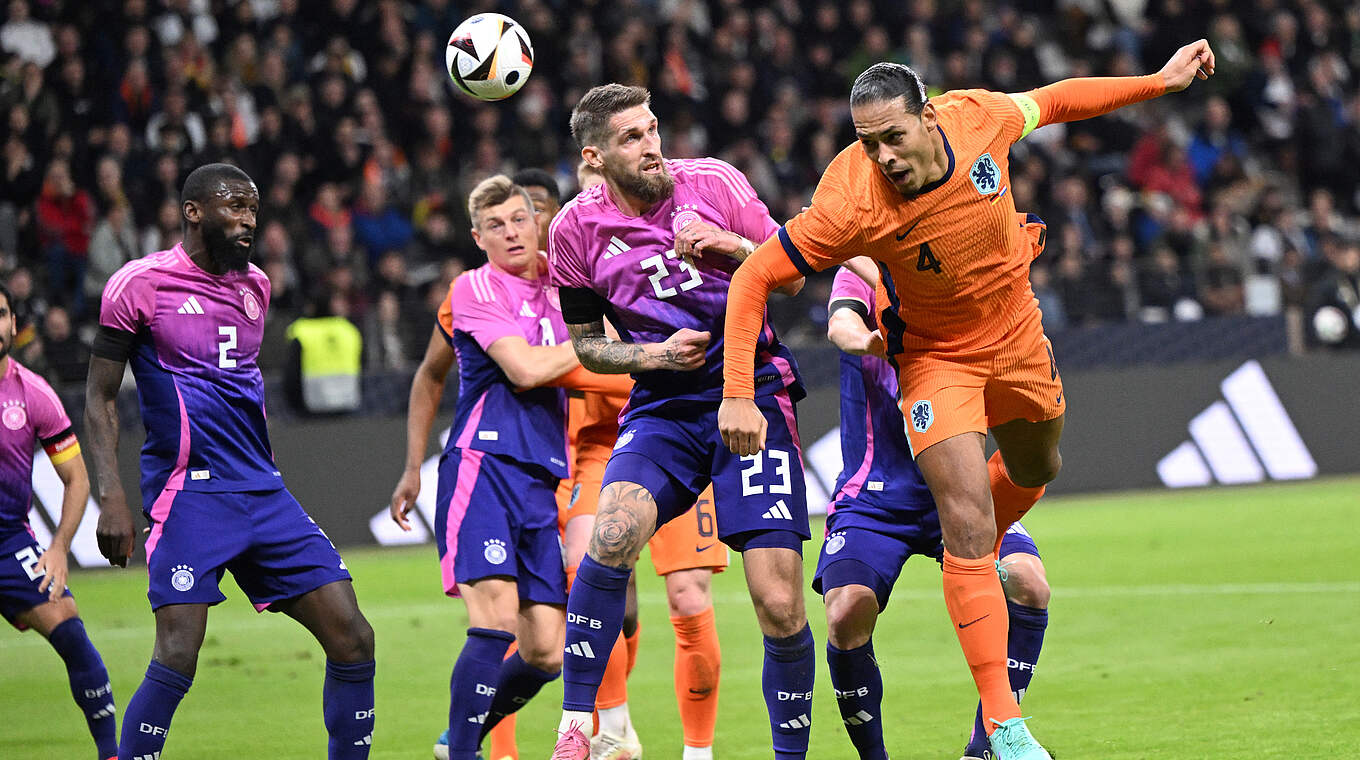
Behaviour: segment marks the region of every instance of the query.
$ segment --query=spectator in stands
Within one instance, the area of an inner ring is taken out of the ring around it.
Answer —
[[[1209,242],[1198,289],[1198,296],[1207,316],[1225,316],[1242,314],[1245,306],[1245,295],[1242,263],[1237,259],[1237,254],[1221,241]]]
[[[74,331],[69,314],[63,307],[55,306],[48,311],[43,322],[43,358],[47,377],[52,384],[59,387],[84,383],[90,359],[89,349]]]
[[[1179,320],[1182,316],[1199,313],[1191,278],[1183,273],[1179,258],[1172,247],[1162,244],[1154,248],[1149,264],[1142,273],[1139,286],[1143,306],[1140,316],[1144,322],[1166,322],[1174,316]]]
[[[33,366],[42,360],[42,344],[38,328],[45,316],[48,308],[46,300],[35,292],[33,277],[27,268],[20,266],[10,272],[6,284],[11,293],[11,306],[16,322],[16,331],[11,353],[27,366]]]
[[[125,263],[144,254],[139,248],[138,234],[128,205],[125,201],[112,205],[96,225],[91,239],[83,286],[86,297],[91,302],[97,302],[108,279]]]
[[[37,218],[40,242],[48,265],[48,292],[72,306],[76,314],[83,315],[85,301],[83,283],[94,219],[94,206],[89,194],[76,186],[71,176],[69,166],[63,161],[53,161],[48,168],[37,204]],[[65,294],[72,294],[69,302]]]
[[[1246,157],[1246,145],[1244,140],[1232,127],[1232,114],[1226,99],[1214,95],[1207,101],[1203,119],[1188,148],[1189,164],[1201,188],[1206,188],[1215,167],[1228,156],[1241,160]]]
[[[366,249],[369,266],[375,265],[383,251],[404,249],[415,235],[410,220],[388,202],[384,184],[380,181],[365,181],[362,187],[360,197],[353,216],[353,222],[356,240]]]
[[[28,0],[11,0],[8,5],[8,18],[4,25],[0,27],[0,48],[16,54],[25,60],[33,63],[40,67],[46,67],[56,55],[56,48],[50,27],[47,23],[31,18]]]
[[[170,249],[182,240],[182,211],[176,199],[167,197],[157,206],[153,222],[144,229],[141,238],[140,255]]]

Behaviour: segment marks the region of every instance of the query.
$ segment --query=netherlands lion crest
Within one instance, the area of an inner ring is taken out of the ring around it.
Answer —
[[[930,400],[919,400],[912,405],[910,415],[912,427],[917,433],[924,433],[929,429],[933,422],[933,409]]]
[[[970,171],[969,177],[979,193],[983,195],[988,195],[997,191],[1000,184],[1000,171],[990,153],[983,153],[974,163]]]

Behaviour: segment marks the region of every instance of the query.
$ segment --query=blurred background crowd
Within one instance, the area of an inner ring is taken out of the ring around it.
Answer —
[[[934,92],[969,86],[1016,92],[1070,76],[1153,73],[1179,45],[1206,36],[1217,54],[1217,75],[1183,94],[1086,122],[1039,129],[1012,150],[1012,185],[1017,209],[1038,212],[1050,225],[1047,251],[1031,275],[1050,331],[1110,322],[1192,320],[1225,315],[1299,315],[1300,334],[1318,338],[1310,317],[1324,304],[1360,320],[1360,3],[1310,0],[954,0],[518,0],[511,2],[364,0],[7,0],[0,30],[0,169],[0,264],[21,323],[15,354],[59,383],[82,382],[103,282],[126,261],[173,245],[180,236],[179,186],[189,169],[224,160],[245,168],[260,186],[263,203],[255,259],[272,280],[273,301],[262,365],[268,370],[286,362],[285,327],[303,314],[341,315],[362,329],[367,370],[403,370],[418,362],[451,277],[484,261],[470,238],[465,196],[477,181],[493,173],[540,166],[558,177],[564,198],[574,194],[578,152],[566,127],[571,108],[586,88],[610,80],[650,87],[668,157],[716,155],[743,170],[780,223],[806,203],[825,164],[853,139],[846,96],[853,77],[875,60],[896,60],[917,68]],[[462,18],[487,9],[507,13],[527,27],[536,49],[536,69],[527,85],[508,101],[486,105],[456,94],[443,68],[446,37]],[[818,279],[798,297],[774,305],[776,324],[794,346],[823,336],[828,281]]]

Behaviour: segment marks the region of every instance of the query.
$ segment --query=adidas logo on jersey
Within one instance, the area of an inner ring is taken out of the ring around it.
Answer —
[[[531,318],[537,318],[538,316],[536,312],[534,312],[527,301],[523,301],[519,314],[524,317]]]
[[[779,728],[792,729],[796,730],[809,727],[811,723],[809,715],[805,713],[797,717],[788,721],[779,723]]]
[[[570,654],[595,660],[596,656],[590,644],[586,641],[582,641],[570,645],[566,647],[565,651]]]
[[[781,499],[771,508],[761,515],[763,519],[773,519],[792,520],[793,518],[785,503],[785,501]]]
[[[606,260],[623,253],[631,250],[631,247],[617,237],[611,237],[607,247],[607,250],[603,257]]]
[[[192,314],[201,315],[205,313],[195,296],[190,296],[181,306],[176,312],[180,314]]]
[[[869,723],[875,718],[866,711],[860,709],[856,714],[843,719],[843,723],[848,726],[857,726]]]

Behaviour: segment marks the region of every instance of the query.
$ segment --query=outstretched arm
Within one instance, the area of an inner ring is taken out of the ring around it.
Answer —
[[[724,441],[733,452],[742,456],[752,455],[763,449],[766,429],[765,419],[754,403],[754,381],[755,349],[763,323],[768,297],[778,286],[794,281],[802,275],[777,238],[772,238],[760,246],[736,271],[729,287],[724,340],[724,398],[719,411],[719,428]]]
[[[592,322],[581,324],[568,324],[573,346],[582,366],[591,371],[602,374],[636,373],[657,370],[688,371],[703,366],[710,333],[681,328],[664,342],[635,344],[617,340],[606,336],[603,317]]]
[[[1202,39],[1179,49],[1159,72],[1143,76],[1119,77],[1090,77],[1067,79],[1021,94],[1011,95],[1024,114],[1026,134],[1034,128],[1052,123],[1076,121],[1096,117],[1125,106],[1154,98],[1166,93],[1185,90],[1195,78],[1206,79],[1215,72],[1215,57],[1207,41]]]
[[[442,397],[448,374],[456,358],[455,352],[445,339],[439,327],[432,330],[425,355],[413,378],[408,402],[407,443],[404,470],[391,498],[389,507],[391,517],[403,530],[410,531],[411,527],[407,515],[414,506],[421,487],[420,475],[430,431]]]

